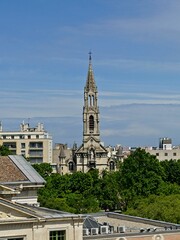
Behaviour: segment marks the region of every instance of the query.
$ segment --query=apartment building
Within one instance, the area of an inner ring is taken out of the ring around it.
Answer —
[[[159,141],[159,147],[145,147],[145,151],[151,154],[151,155],[155,155],[156,157],[159,161],[170,160],[176,160],[180,159],[180,146],[173,146],[172,143],[172,139],[170,138],[160,138]]]
[[[20,130],[18,131],[3,131],[3,128],[1,123],[0,126],[0,145],[3,145],[8,147],[11,151],[13,155],[21,155],[28,159],[32,164],[46,162],[51,164],[52,162],[52,136],[46,131],[45,131],[42,123],[38,123],[38,124],[35,128],[30,127],[29,123],[25,123],[23,122],[20,126]]]

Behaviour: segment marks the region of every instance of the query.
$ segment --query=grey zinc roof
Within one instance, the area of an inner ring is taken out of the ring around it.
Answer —
[[[23,156],[15,155],[9,155],[10,158],[14,163],[20,170],[29,180],[32,183],[45,183],[45,181],[40,175],[31,165]]]
[[[12,208],[22,212],[28,215],[32,218],[46,219],[50,219],[67,218],[81,218],[83,222],[81,215],[79,215],[71,213],[59,211],[58,210],[45,208],[33,206],[32,205],[16,203],[2,198],[0,198],[0,206],[2,205],[7,207],[8,208],[12,209]],[[10,210],[9,212],[11,212]]]
[[[84,221],[83,224],[83,228],[88,228],[89,229],[94,228],[98,228],[104,224],[99,223],[93,218],[89,216],[87,216]]]
[[[52,218],[61,218],[68,217],[73,218],[71,217],[78,218],[82,216],[80,215],[67,212],[60,211],[55,209],[51,209],[43,207],[39,207],[31,205],[23,205],[30,210],[34,211],[37,214],[42,217],[47,219]]]

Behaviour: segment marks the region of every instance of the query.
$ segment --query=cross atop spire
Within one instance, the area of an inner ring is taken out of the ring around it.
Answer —
[[[91,58],[92,60],[92,53],[91,51],[87,54],[89,54],[89,61],[88,74],[86,83],[86,87],[85,87],[88,92],[90,89],[94,91],[98,89],[96,89],[95,79],[94,81],[94,76],[93,72]]]
[[[92,52],[90,50],[89,55],[89,62],[91,62],[92,56],[91,58]]]

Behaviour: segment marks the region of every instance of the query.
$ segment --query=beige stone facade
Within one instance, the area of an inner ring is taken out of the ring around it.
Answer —
[[[0,132],[0,145],[4,145],[8,147],[14,155],[22,155],[32,163],[39,163],[46,162],[51,164],[52,162],[52,138],[44,129],[43,124],[39,123],[37,127],[33,128],[30,127],[28,123],[22,123],[20,126],[20,131],[3,131],[1,125]]]
[[[7,240],[15,240],[13,239],[20,240],[52,240],[56,239],[67,240],[82,240],[82,228],[83,220],[80,216],[73,214],[61,212],[59,211],[25,205],[13,203],[10,201],[5,200],[0,198],[0,239]]]
[[[173,159],[171,160],[176,160],[180,159],[180,148],[176,148],[168,149],[169,150],[165,149],[147,149],[149,148],[145,149],[146,151],[147,152],[151,154],[151,155],[155,155],[156,157],[159,161],[169,160]]]

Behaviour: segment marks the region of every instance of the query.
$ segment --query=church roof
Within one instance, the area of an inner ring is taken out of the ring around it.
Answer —
[[[95,82],[94,75],[92,67],[91,56],[91,51],[89,54],[89,63],[88,72],[87,79],[86,83],[85,90],[89,92],[90,90],[94,92],[95,91],[97,91],[97,88]]]

